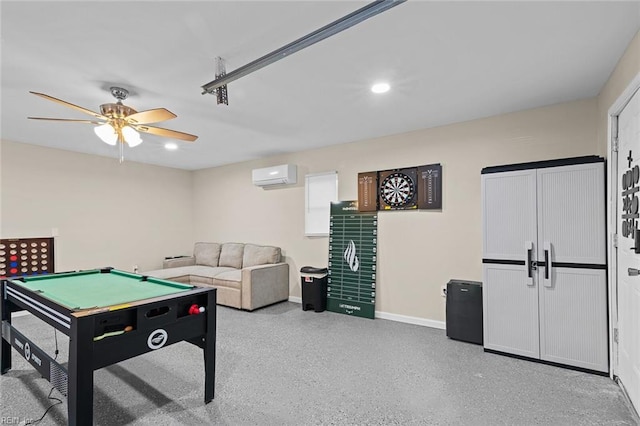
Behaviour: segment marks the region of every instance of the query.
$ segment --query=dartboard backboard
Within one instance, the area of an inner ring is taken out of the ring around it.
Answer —
[[[46,274],[55,272],[54,259],[54,240],[51,236],[41,238],[26,238],[0,239],[0,278]]]
[[[379,210],[408,210],[415,209],[442,210],[442,167],[440,163],[374,172],[358,172],[358,208],[360,212],[367,212]]]
[[[361,212],[369,212],[378,210],[378,172],[362,172],[358,174],[358,210]]]
[[[439,164],[431,164],[417,167],[418,183],[418,208],[421,209],[437,210],[442,209],[442,166]]]
[[[379,172],[378,182],[379,194],[379,210],[394,210],[417,209],[417,196],[418,192],[417,183],[417,172],[415,167],[411,168],[388,170]]]

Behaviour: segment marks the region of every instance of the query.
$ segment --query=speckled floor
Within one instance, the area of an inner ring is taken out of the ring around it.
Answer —
[[[203,359],[200,349],[186,343],[181,343],[95,371],[94,416],[96,425],[318,425],[637,425],[638,421],[617,385],[609,378],[483,352],[482,346],[449,340],[441,330],[378,319],[373,321],[327,312],[303,312],[299,304],[286,302],[250,313],[218,307],[218,325],[216,396],[210,404],[203,404]],[[13,350],[13,369],[0,378],[0,424],[39,418],[50,404],[47,395],[52,387]],[[15,326],[49,353],[54,351],[54,330],[32,316],[14,318]],[[65,425],[67,417],[66,399],[64,403],[53,408],[40,424]],[[59,332],[60,359],[66,360],[68,339]]]

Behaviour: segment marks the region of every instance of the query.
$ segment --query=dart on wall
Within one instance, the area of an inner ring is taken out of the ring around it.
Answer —
[[[438,163],[422,166],[371,172],[358,173],[358,204],[360,212],[382,210],[408,210],[412,209],[431,210],[442,210],[442,166]]]

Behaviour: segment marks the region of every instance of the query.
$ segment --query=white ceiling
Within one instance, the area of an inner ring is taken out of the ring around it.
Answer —
[[[179,150],[170,153],[163,148],[165,138],[143,134],[144,144],[124,151],[126,160],[194,170],[273,155],[383,136],[589,97],[597,95],[633,36],[640,28],[640,2],[536,2],[442,2],[410,0],[345,31],[229,84],[229,106],[217,105],[214,95],[202,95],[201,86],[215,79],[215,56],[226,59],[228,73],[369,3],[358,1],[128,1],[40,2],[24,1],[1,1],[1,139],[118,158],[117,148],[102,143],[93,132],[93,125],[29,120],[25,117],[90,118],[77,111],[29,94],[28,90],[42,92],[98,112],[101,104],[115,101],[107,89],[115,84],[133,92],[124,103],[140,111],[163,106],[179,116],[158,126],[199,135],[195,143],[179,142]],[[368,88],[378,80],[388,80],[393,89],[384,95],[374,95]]]

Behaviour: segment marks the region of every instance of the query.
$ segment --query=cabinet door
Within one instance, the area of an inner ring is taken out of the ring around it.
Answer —
[[[526,266],[522,265],[498,264],[483,264],[483,325],[484,347],[488,349],[534,358],[539,358],[539,337],[538,292],[536,280],[529,280]]]
[[[540,343],[541,359],[568,365],[604,372],[608,371],[607,299],[606,270],[566,268],[552,268],[551,286],[540,285]]]
[[[526,260],[535,261],[537,241],[536,218],[536,170],[523,170],[518,171],[483,174],[481,178],[482,186],[483,254],[483,335],[485,348],[535,358],[539,357],[538,294],[535,273]]]
[[[538,224],[538,261],[544,261],[544,243],[550,243],[554,262],[563,263],[602,265],[606,264],[606,233],[605,226],[606,202],[604,188],[604,163],[593,163],[538,169],[537,180],[538,202],[537,206]]]
[[[591,163],[542,169],[538,169],[538,260],[546,265],[539,267],[541,359],[604,372],[608,371],[607,298],[606,275],[606,232],[604,178],[604,163]]]
[[[483,250],[483,259],[525,261],[527,254],[525,247],[525,242],[532,242],[535,256],[537,234],[536,225],[536,170],[531,170],[485,174],[481,175],[482,189]]]

